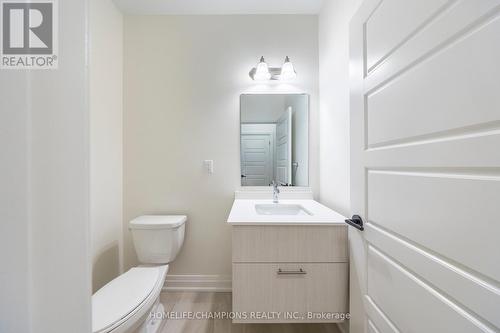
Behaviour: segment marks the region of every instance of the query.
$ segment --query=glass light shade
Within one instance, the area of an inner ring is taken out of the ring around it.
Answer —
[[[256,68],[256,71],[254,75],[254,80],[259,81],[269,80],[271,77],[268,66],[263,57],[262,56]]]
[[[296,78],[297,75],[293,65],[288,56],[287,56],[281,70],[281,74],[280,79],[283,80],[290,80]]]

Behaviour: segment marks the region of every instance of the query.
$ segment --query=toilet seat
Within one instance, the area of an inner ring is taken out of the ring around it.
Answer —
[[[96,292],[92,297],[92,330],[94,333],[125,332],[139,322],[141,318],[149,316],[149,312],[157,300],[163,286],[168,269],[168,265],[161,266],[152,266],[136,267],[121,275],[107,284]]]

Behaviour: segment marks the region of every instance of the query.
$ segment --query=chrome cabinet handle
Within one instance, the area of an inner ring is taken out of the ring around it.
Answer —
[[[298,270],[286,270],[278,269],[277,274],[280,275],[303,275],[307,274],[307,272],[301,268]]]

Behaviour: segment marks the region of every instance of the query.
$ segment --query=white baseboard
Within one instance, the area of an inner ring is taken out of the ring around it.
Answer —
[[[232,292],[232,277],[225,275],[167,275],[166,281],[162,290],[167,291],[187,291],[210,292]]]

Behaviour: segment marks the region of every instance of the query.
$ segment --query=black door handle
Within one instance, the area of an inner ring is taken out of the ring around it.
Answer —
[[[364,229],[364,223],[362,219],[359,215],[353,215],[351,219],[346,219],[345,222],[351,226],[361,231],[365,230]]]
[[[241,178],[246,178],[246,175],[241,175]]]

